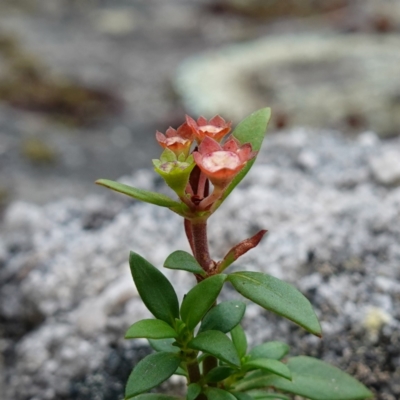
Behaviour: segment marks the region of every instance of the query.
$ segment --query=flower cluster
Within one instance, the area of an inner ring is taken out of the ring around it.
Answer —
[[[170,127],[165,134],[156,131],[156,140],[165,149],[159,160],[153,160],[156,172],[160,174],[166,182],[191,209],[204,210],[208,209],[223,195],[224,191],[236,176],[244,167],[248,161],[255,157],[256,153],[252,151],[252,146],[248,143],[241,144],[234,136],[230,135],[231,123],[225,121],[221,116],[216,116],[209,120],[200,116],[197,121],[186,115],[186,121],[176,129]],[[213,186],[213,192],[209,195],[208,190],[210,181]]]

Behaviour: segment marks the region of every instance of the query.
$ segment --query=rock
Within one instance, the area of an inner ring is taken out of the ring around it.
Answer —
[[[370,161],[371,170],[376,180],[380,183],[384,185],[396,185],[400,184],[400,151],[389,150],[384,153],[372,158]]]
[[[383,326],[390,323],[392,319],[391,315],[381,308],[377,307],[370,307],[367,311],[364,317],[363,324],[367,331],[372,341],[376,341],[378,339],[378,335],[381,330]]]
[[[212,256],[218,260],[236,243],[264,228],[270,231],[257,248],[245,254],[230,270],[258,270],[285,280],[297,287],[308,297],[321,321],[324,336],[321,342],[293,324],[253,304],[248,305],[243,325],[248,333],[250,346],[266,340],[282,340],[291,345],[291,355],[302,354],[317,356],[349,372],[374,390],[378,400],[400,398],[400,334],[400,288],[398,267],[400,260],[400,188],[380,183],[371,172],[371,162],[386,154],[400,152],[400,139],[382,140],[372,133],[350,139],[336,132],[320,132],[301,128],[268,137],[251,172],[210,220],[209,229]],[[121,397],[126,380],[134,364],[151,351],[144,340],[124,341],[123,336],[128,327],[137,320],[152,317],[139,298],[131,279],[127,260],[130,249],[136,251],[160,268],[168,254],[176,249],[189,251],[180,218],[168,210],[137,202],[119,195],[105,192],[104,196],[89,196],[82,200],[66,199],[40,206],[24,202],[13,202],[6,211],[0,231],[0,318],[2,322],[0,346],[4,367],[3,400],[48,399],[113,400]],[[164,190],[151,170],[142,170],[131,176],[124,176],[123,181],[134,186],[156,191]],[[186,271],[161,270],[173,282],[180,300],[196,281]],[[164,392],[179,393],[183,383],[179,380],[163,386]],[[240,296],[227,285],[221,295],[222,299],[236,299]]]
[[[271,125],[279,129],[291,126],[307,126],[320,129],[328,127],[348,132],[361,132],[371,130],[384,137],[399,135],[399,107],[400,81],[398,71],[398,59],[396,50],[400,45],[400,38],[395,34],[382,36],[365,34],[341,35],[297,34],[269,35],[251,42],[229,45],[224,48],[194,56],[183,63],[175,79],[175,86],[187,109],[195,115],[213,115],[217,113],[238,121],[256,109],[269,105],[274,111]]]
[[[94,24],[99,31],[113,36],[123,36],[131,33],[135,30],[137,17],[131,8],[126,8],[114,9],[106,9],[100,10],[94,13],[93,20]]]

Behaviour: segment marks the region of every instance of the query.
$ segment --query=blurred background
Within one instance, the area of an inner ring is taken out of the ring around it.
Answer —
[[[133,363],[149,352],[147,344],[122,341],[122,335],[133,318],[149,316],[133,290],[126,263],[126,250],[132,247],[148,255],[153,263],[162,263],[167,253],[177,248],[187,249],[179,221],[116,196],[94,185],[96,178],[116,179],[136,173],[133,182],[142,188],[163,190],[151,171],[151,160],[161,153],[153,134],[181,124],[186,113],[210,118],[218,113],[235,123],[256,109],[269,106],[274,110],[269,130],[271,143],[259,159],[268,165],[255,170],[254,177],[213,227],[212,246],[216,255],[221,258],[226,247],[242,240],[245,233],[236,233],[239,224],[249,231],[272,227],[269,238],[250,262],[296,285],[311,299],[324,323],[325,341],[315,341],[289,324],[249,306],[246,323],[254,342],[285,337],[293,347],[293,352],[314,355],[339,365],[368,385],[380,400],[398,400],[400,391],[400,145],[400,0],[0,0],[0,355],[0,400],[14,400],[118,400]],[[242,214],[248,203],[240,203],[252,189],[256,205]],[[180,276],[179,296],[194,282]],[[182,383],[178,380],[163,389],[179,393]]]
[[[272,131],[299,125],[339,129],[351,134],[371,130],[385,137],[399,134],[400,106],[399,46],[400,6],[398,0],[242,0],[144,1],[122,0],[2,0],[0,5],[0,194],[3,206],[14,197],[40,202],[69,195],[79,196],[97,190],[92,183],[98,177],[116,178],[140,167],[150,166],[149,159],[160,153],[153,138],[155,129],[164,130],[170,125],[180,124],[185,113],[210,117],[219,112],[236,122],[253,110],[268,105],[274,108]]]

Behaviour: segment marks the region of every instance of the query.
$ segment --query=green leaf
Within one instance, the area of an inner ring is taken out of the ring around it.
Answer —
[[[253,399],[249,394],[240,392],[233,392],[232,394],[235,396],[237,400],[253,400]]]
[[[271,399],[275,400],[279,399],[284,400],[289,400],[291,399],[287,396],[280,393],[274,393],[262,391],[252,391],[247,393],[254,399],[258,400]]]
[[[181,207],[181,203],[177,202],[165,195],[140,189],[135,188],[121,183],[105,179],[96,180],[96,184],[100,185],[118,192],[129,196],[141,201],[160,206],[169,208],[172,207]]]
[[[271,108],[264,108],[254,112],[247,117],[238,124],[232,134],[241,144],[248,143],[252,144],[253,151],[259,151],[263,142],[265,135],[268,123],[270,119],[271,115]]]
[[[174,343],[176,343],[175,339],[171,339],[167,338],[169,339],[148,339],[148,341],[150,345],[155,351],[160,352],[168,352],[175,353],[180,351],[179,347],[175,346]]]
[[[231,332],[231,334],[232,340],[240,358],[241,358],[246,354],[247,348],[247,339],[245,333],[243,329],[240,325],[237,325]]]
[[[195,400],[197,397],[201,392],[201,386],[197,383],[192,383],[188,386],[187,390],[187,394],[186,399],[189,400]]]
[[[176,370],[174,374],[177,375],[178,375],[186,377],[188,376],[187,372],[182,367],[178,367],[178,369]]]
[[[246,306],[244,302],[233,300],[235,301],[230,301],[222,302],[213,308],[207,313],[202,321],[199,331],[199,333],[204,331],[211,330],[218,330],[224,333],[230,332],[235,326],[239,324],[243,317],[245,312]]]
[[[306,397],[312,400],[362,400],[372,398],[372,394],[365,386],[349,375],[334,367],[319,360],[309,357],[302,356],[290,358],[287,365],[292,373],[292,382],[274,375],[270,375],[259,379],[258,384],[262,384],[265,387],[273,387],[280,390]],[[252,387],[247,389],[255,388],[254,381]]]
[[[241,144],[250,143],[252,146],[253,151],[259,151],[263,142],[268,123],[270,119],[271,113],[270,107],[256,111],[239,123],[232,134]],[[228,187],[219,203],[222,203],[226,198],[245,176],[255,162],[255,157],[253,160],[249,161],[245,167],[239,173]]]
[[[191,289],[184,298],[181,307],[181,318],[186,324],[189,330],[192,330],[201,320],[213,304],[217,298],[228,275],[220,274],[210,277],[204,280]]]
[[[249,370],[256,369],[260,369],[277,375],[290,380],[292,379],[291,372],[287,366],[279,361],[272,359],[260,358],[262,359],[257,359],[252,361],[246,362],[242,367]]]
[[[150,355],[141,360],[132,371],[128,379],[125,391],[125,398],[130,398],[147,391],[155,387],[170,377],[177,369],[181,361],[179,356],[175,353],[163,352],[158,352]]]
[[[141,394],[132,398],[131,396],[129,399],[140,400],[182,400],[181,398],[173,396],[157,393],[144,393],[146,394]]]
[[[236,400],[236,398],[230,393],[229,392],[222,389],[214,388],[207,388],[206,393],[208,400]]]
[[[175,318],[179,318],[179,305],[177,296],[171,284],[165,276],[161,272],[142,257],[136,253],[132,252],[130,254],[130,265],[132,276],[138,291],[144,303],[149,310],[156,318],[164,321],[174,327],[175,322]]]
[[[125,335],[125,339],[142,338],[161,339],[168,338],[172,338],[177,337],[177,333],[170,325],[165,322],[161,320],[153,319],[146,319],[137,322],[132,325],[128,330]]]
[[[287,283],[280,280],[269,275],[258,272],[237,272],[232,274],[228,275],[228,279],[240,294],[266,309],[274,312],[279,315],[283,316],[301,326],[308,331],[319,337],[321,336],[321,327],[308,299],[295,288]]]
[[[207,331],[200,334],[188,343],[188,347],[197,350],[199,350],[214,356],[219,359],[233,366],[240,367],[240,362],[239,357],[235,348],[232,342],[226,335],[219,331]]]
[[[240,382],[245,382],[253,380],[256,378],[263,377],[268,375],[270,374],[262,370],[254,370],[256,371],[251,371],[244,376],[244,377],[240,379]]]
[[[248,354],[248,359],[253,360],[260,358],[267,358],[271,359],[280,360],[289,352],[289,346],[285,343],[277,341],[271,341],[254,347]]]
[[[207,275],[206,274],[197,261],[192,255],[184,251],[178,250],[169,255],[166,260],[164,264],[164,268],[183,270],[197,274],[203,276]]]
[[[215,368],[214,368],[207,374],[205,378],[207,382],[218,382],[223,380],[232,375],[236,370],[230,367],[226,366],[220,366]]]

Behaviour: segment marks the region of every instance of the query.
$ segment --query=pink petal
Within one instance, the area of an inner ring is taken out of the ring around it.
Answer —
[[[200,167],[202,165],[202,161],[203,157],[198,151],[192,153],[195,163]]]
[[[171,127],[169,127],[166,132],[166,137],[170,138],[169,137],[177,136],[177,131]]]
[[[197,125],[196,121],[192,118],[190,116],[186,115],[185,118],[186,116],[186,122],[188,125],[190,127],[195,130],[197,129]]]
[[[237,140],[233,137],[232,137],[223,145],[223,149],[227,151],[237,152],[237,151],[239,148],[239,144]]]
[[[202,116],[200,116],[197,121],[197,123],[199,126],[208,125],[208,123],[207,119]]]
[[[223,118],[218,115],[217,115],[210,119],[209,123],[210,125],[214,125],[220,127],[227,125],[227,124]]]
[[[192,140],[193,136],[193,134],[192,130],[186,122],[180,126],[178,127],[177,132],[178,136],[183,137],[181,138]]]
[[[166,139],[165,135],[158,131],[156,131],[156,140],[161,143],[165,143]]]
[[[207,136],[206,136],[199,146],[199,151],[201,154],[205,154],[210,153],[217,151],[221,151],[222,149],[219,143],[217,142],[213,139]]]

